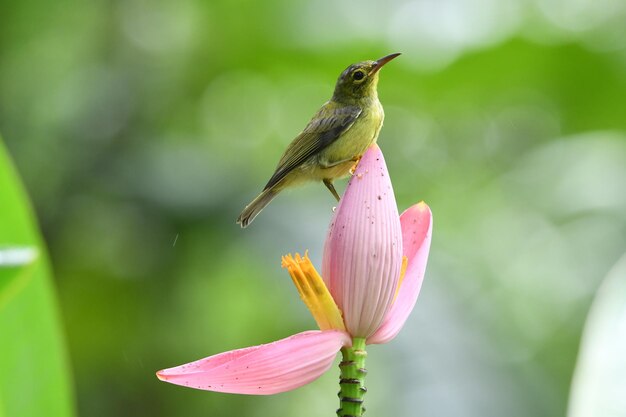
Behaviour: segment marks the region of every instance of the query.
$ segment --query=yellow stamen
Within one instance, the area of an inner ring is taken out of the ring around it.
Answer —
[[[402,261],[401,269],[397,287],[394,297],[394,302],[398,295],[401,286],[403,282],[408,264],[408,258],[405,256],[403,256]]]
[[[295,258],[290,254],[282,257],[282,267],[287,269],[302,299],[311,312],[318,325],[321,330],[328,330],[333,329],[346,331],[340,311],[321,277],[315,269],[310,260],[306,251],[303,257],[296,253]]]

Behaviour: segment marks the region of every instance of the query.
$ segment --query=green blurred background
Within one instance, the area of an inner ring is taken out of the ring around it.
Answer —
[[[309,185],[282,195],[245,231],[233,221],[266,182],[284,148],[331,93],[337,76],[350,63],[400,51],[404,54],[382,70],[379,93],[387,114],[379,142],[388,163],[400,209],[424,199],[434,211],[435,227],[429,267],[418,304],[402,333],[390,345],[370,349],[368,416],[564,416],[582,329],[593,295],[605,275],[626,250],[626,2],[619,0],[478,0],[308,1],[304,0],[230,1],[0,1],[0,130],[32,200],[50,252],[79,416],[331,416],[337,406],[337,368],[306,388],[272,397],[247,397],[190,390],[158,382],[153,372],[226,350],[275,340],[316,326],[280,264],[281,254],[307,250],[318,266],[334,200],[322,185]]]

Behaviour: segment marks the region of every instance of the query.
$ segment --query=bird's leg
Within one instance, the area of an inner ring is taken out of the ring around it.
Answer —
[[[338,202],[340,199],[340,198],[333,184],[331,179],[324,179],[323,182],[325,186],[326,186],[336,199]]]
[[[328,162],[319,160],[321,161],[318,162],[320,167],[324,169],[332,168],[350,161],[354,162],[358,162],[361,158],[361,156],[357,156],[355,157],[354,157],[337,161]]]
[[[359,163],[362,156],[360,156],[362,155],[347,159],[334,162],[326,163],[320,161],[319,164],[323,169],[326,169],[334,167],[343,164],[347,162],[354,162],[349,171],[351,175],[355,173],[354,172]]]
[[[357,156],[355,157],[330,163],[324,163],[320,161],[319,164],[322,168],[326,169],[334,167],[343,164],[347,162],[354,162],[353,166],[352,166],[349,171],[352,176],[362,156]],[[339,202],[340,198],[332,183],[332,179],[327,179],[322,180],[324,184]]]

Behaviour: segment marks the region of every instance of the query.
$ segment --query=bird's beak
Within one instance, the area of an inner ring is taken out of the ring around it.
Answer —
[[[374,66],[370,71],[368,75],[372,75],[379,71],[385,64],[392,60],[402,54],[400,53],[395,53],[388,55],[381,58],[376,61]]]

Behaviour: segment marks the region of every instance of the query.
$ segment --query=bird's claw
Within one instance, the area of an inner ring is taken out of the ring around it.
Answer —
[[[355,175],[354,174],[358,165],[360,161],[361,157],[358,157],[352,160],[355,161],[354,166],[353,164],[349,171],[351,175]]]

